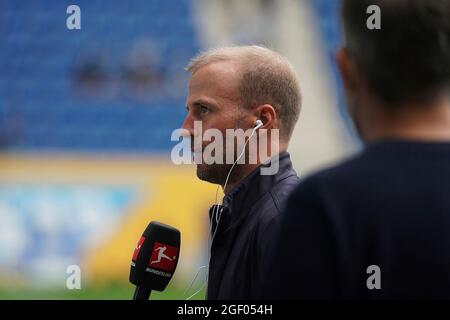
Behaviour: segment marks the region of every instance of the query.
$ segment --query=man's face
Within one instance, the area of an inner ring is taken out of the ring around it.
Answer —
[[[187,114],[182,128],[188,130],[191,138],[191,148],[193,151],[194,145],[193,140],[196,135],[198,140],[200,134],[202,137],[204,132],[209,129],[217,129],[222,132],[222,136],[225,137],[226,129],[232,129],[237,128],[240,119],[239,98],[238,86],[239,84],[239,78],[236,67],[231,62],[216,62],[202,67],[193,74],[190,80],[189,85],[187,101]],[[225,164],[225,158],[222,164],[207,164],[203,161],[197,164],[197,176],[202,180],[217,184],[224,184],[229,168],[231,168],[231,164]],[[194,121],[201,121],[202,125],[202,132],[194,132]],[[213,141],[202,141],[202,152],[206,146]],[[225,140],[223,143],[225,156]]]

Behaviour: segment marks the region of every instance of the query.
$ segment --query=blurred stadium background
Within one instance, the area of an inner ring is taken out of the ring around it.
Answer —
[[[0,299],[130,299],[134,288],[128,281],[129,263],[136,242],[149,221],[156,220],[175,226],[182,231],[182,250],[177,272],[167,290],[153,298],[182,299],[188,297],[185,291],[199,267],[206,263],[207,209],[214,202],[215,186],[196,180],[194,166],[175,166],[170,160],[170,150],[177,143],[170,140],[171,133],[183,123],[188,75],[184,69],[190,58],[202,49],[231,44],[264,44],[288,56],[298,72],[304,97],[302,114],[289,149],[295,166],[301,177],[339,160],[353,152],[358,145],[345,114],[340,85],[333,59],[334,51],[341,41],[338,23],[339,0],[141,0],[119,1],[79,0],[75,1],[25,0],[2,0],[0,8]],[[66,268],[70,265],[80,265],[82,274],[81,290],[68,290]],[[77,4],[81,10],[81,30],[66,29],[67,6]],[[205,275],[203,271],[189,293],[199,288]],[[193,298],[203,299],[202,292]]]

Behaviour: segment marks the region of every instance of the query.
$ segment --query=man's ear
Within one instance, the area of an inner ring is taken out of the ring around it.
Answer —
[[[277,115],[275,109],[272,105],[268,104],[263,104],[265,105],[261,105],[256,108],[257,119],[261,120],[263,122],[263,126],[260,128],[268,129],[270,129],[278,126],[276,123],[278,120]]]
[[[355,63],[352,59],[349,53],[347,48],[343,47],[338,50],[336,54],[336,62],[346,91],[353,93],[357,91],[361,85],[359,74]]]

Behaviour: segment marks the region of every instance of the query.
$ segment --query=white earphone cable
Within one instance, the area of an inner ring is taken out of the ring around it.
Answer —
[[[219,184],[216,190],[215,201],[215,205],[214,210],[210,218],[210,226],[208,236],[208,256],[207,254],[208,266],[201,266],[198,270],[195,276],[187,290],[186,290],[184,296],[190,290],[198,275],[201,269],[206,268],[206,275],[205,280],[201,287],[193,294],[185,300],[189,300],[200,292],[206,285],[208,281],[209,273],[209,268],[211,256],[211,249],[220,221],[222,210],[219,211],[219,207],[217,198],[218,196]],[[257,120],[256,124],[251,134],[245,143],[242,151],[230,169],[227,175],[223,189],[225,191],[226,186],[228,183],[229,178],[233,169],[237,163],[244,154],[246,148],[249,141],[253,136],[258,128],[264,124],[259,120]],[[212,219],[216,219],[216,226],[214,232],[212,232]],[[223,199],[222,204],[223,206]]]

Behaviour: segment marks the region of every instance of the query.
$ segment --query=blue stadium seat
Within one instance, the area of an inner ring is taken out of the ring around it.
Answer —
[[[4,117],[3,121],[8,121],[8,115],[18,113],[23,121],[23,137],[17,140],[10,148],[21,149],[45,150],[52,148],[83,150],[128,150],[150,152],[166,152],[171,145],[170,138],[171,131],[181,125],[184,115],[185,85],[176,87],[175,79],[185,79],[187,75],[183,69],[190,57],[200,49],[192,21],[190,0],[138,0],[130,2],[118,2],[95,0],[80,0],[76,2],[81,8],[81,30],[67,30],[66,25],[66,2],[52,1],[23,1],[5,0],[0,2],[0,93]],[[163,73],[161,87],[143,98],[132,92],[126,84],[128,80],[127,69],[130,52],[136,42],[145,39],[152,41],[160,56],[158,70]],[[82,82],[85,76],[80,67],[91,54],[99,56],[100,78],[90,78],[94,82]],[[101,84],[90,91],[84,89],[93,87],[97,80]]]

